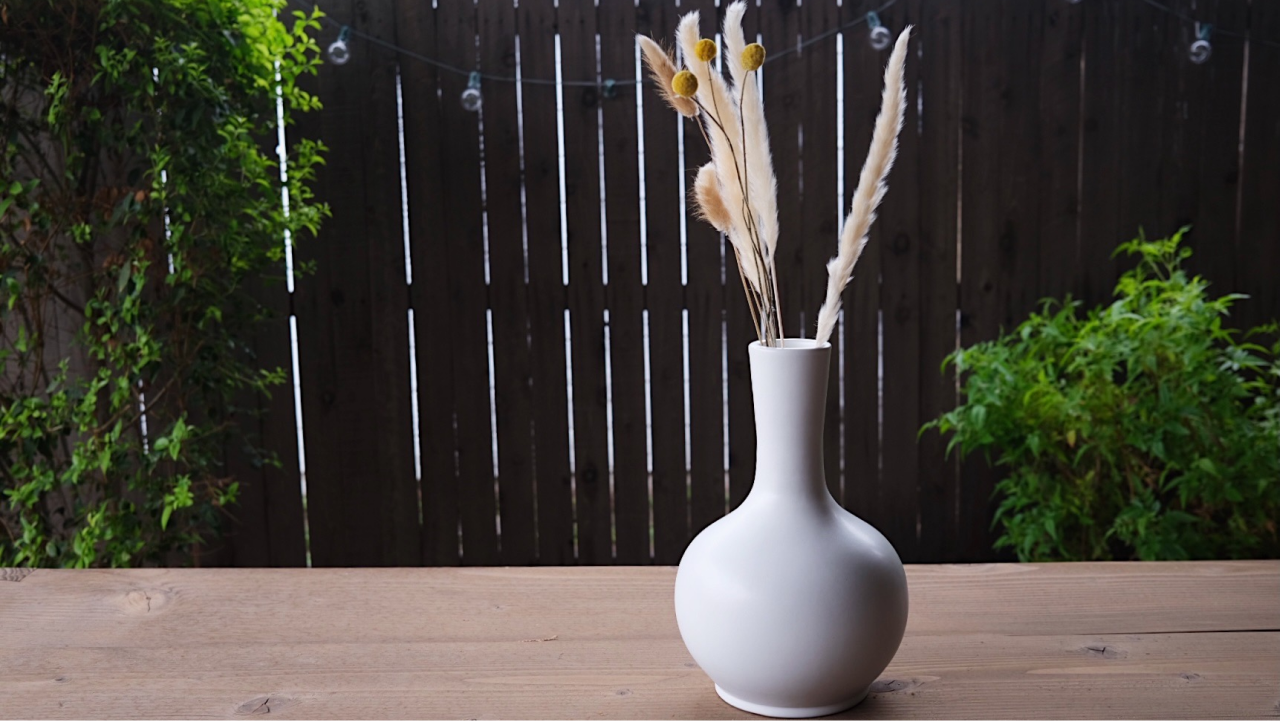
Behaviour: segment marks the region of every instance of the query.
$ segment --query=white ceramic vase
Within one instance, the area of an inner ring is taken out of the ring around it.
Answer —
[[[838,712],[859,703],[899,648],[908,616],[908,591],[903,566],[893,547],[878,530],[843,509],[828,492],[824,475],[822,441],[831,344],[818,347],[813,340],[787,339],[783,349],[752,343],[749,349],[757,435],[757,465],[754,485],[741,506],[700,533],[684,553],[676,579],[675,604],[679,629],[690,654],[714,682],[718,694],[732,706],[757,714],[791,718],[818,716]]]

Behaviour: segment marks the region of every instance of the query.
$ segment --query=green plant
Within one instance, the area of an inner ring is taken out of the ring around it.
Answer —
[[[963,454],[981,450],[1006,472],[995,490],[1000,500],[995,520],[1004,530],[996,545],[1013,549],[1021,560],[1138,558],[1160,559],[1275,556],[1280,551],[1276,523],[1280,516],[1280,344],[1262,345],[1261,338],[1275,335],[1275,324],[1241,333],[1223,327],[1230,307],[1244,296],[1207,297],[1207,282],[1180,268],[1191,250],[1180,246],[1184,229],[1170,238],[1149,242],[1142,236],[1115,251],[1138,256],[1138,266],[1120,277],[1112,305],[1079,316],[1079,302],[1048,302],[1009,335],[953,353],[948,359],[962,376],[963,403],[924,427],[952,434],[947,451],[958,446]]]
[[[284,15],[285,0],[34,0],[0,6],[0,417],[0,565],[112,566],[164,562],[170,553],[191,554],[220,521],[220,509],[235,500],[237,485],[222,469],[223,448],[248,443],[237,434],[235,398],[266,391],[285,377],[280,369],[256,369],[246,338],[264,310],[242,291],[245,284],[283,276],[284,239],[315,231],[325,210],[307,191],[323,147],[312,141],[293,138],[287,145],[287,181],[282,181],[275,147],[279,99],[284,119],[320,104],[295,82],[319,64],[319,48],[308,33],[318,28],[319,12]]]

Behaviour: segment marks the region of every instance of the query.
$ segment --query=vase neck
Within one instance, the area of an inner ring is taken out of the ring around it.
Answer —
[[[829,343],[817,348],[812,340],[786,339],[784,348],[771,348],[752,343],[749,350],[757,439],[756,475],[751,495],[824,500],[828,497],[823,460],[823,432],[830,353]]]

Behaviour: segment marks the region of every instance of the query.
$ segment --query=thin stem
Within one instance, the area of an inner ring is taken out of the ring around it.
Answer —
[[[759,235],[750,206],[747,204],[745,215],[748,237],[752,247],[753,259],[758,275],[768,276],[767,263],[763,257]],[[747,203],[747,188],[744,183],[743,174],[738,165],[738,160],[732,146],[732,141],[722,121],[695,98],[694,102],[705,116],[712,121],[728,141],[736,176],[745,204]],[[776,320],[778,316],[776,310],[777,298],[770,298],[766,288],[760,293],[772,311],[768,314]],[[710,148],[711,144],[704,128],[703,134]],[[709,87],[711,82],[710,70],[708,65],[708,81]],[[714,94],[712,94],[713,104],[718,109]],[[768,334],[771,327],[766,329],[766,339]]]

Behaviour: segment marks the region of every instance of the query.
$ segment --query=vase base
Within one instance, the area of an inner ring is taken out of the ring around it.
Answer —
[[[809,718],[829,715],[849,709],[863,701],[869,693],[869,687],[847,701],[829,705],[812,707],[788,707],[759,704],[743,700],[725,691],[718,684],[714,686],[718,695],[727,703],[739,709],[758,715],[780,718]]]

